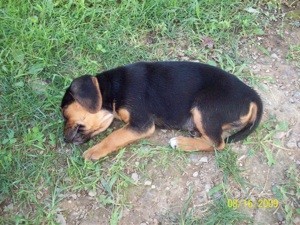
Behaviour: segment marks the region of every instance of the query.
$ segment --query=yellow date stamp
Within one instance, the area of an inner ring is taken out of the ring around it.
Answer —
[[[259,198],[254,201],[250,199],[227,199],[227,205],[229,208],[233,208],[236,209],[241,207],[254,208],[261,208],[265,209],[272,208],[276,208],[279,206],[279,202],[277,199],[269,198]]]

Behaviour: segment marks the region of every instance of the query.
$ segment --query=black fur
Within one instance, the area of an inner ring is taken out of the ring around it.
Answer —
[[[198,108],[202,115],[202,123],[207,133],[216,143],[220,142],[223,124],[233,123],[239,120],[241,116],[247,114],[249,107],[249,103],[254,102],[258,107],[257,117],[254,124],[249,124],[240,131],[227,139],[229,141],[236,141],[244,138],[248,135],[257,127],[262,115],[262,101],[256,92],[236,77],[218,68],[204,64],[192,62],[138,62],[138,63],[127,65],[103,72],[96,76],[99,84],[102,97],[102,108],[112,111],[114,102],[116,111],[120,108],[126,108],[130,113],[130,119],[129,123],[132,128],[138,131],[143,131],[153,124],[153,122],[162,127],[178,129],[191,130],[195,129],[194,125],[191,121],[191,109],[195,107]],[[92,88],[87,87],[89,84],[86,77],[77,79],[77,82],[84,78],[84,83],[80,82],[77,86],[75,79],[71,86],[71,92],[74,96],[73,86],[75,85],[79,91],[79,95],[85,98],[90,98],[94,101],[97,96]],[[70,102],[70,97],[67,90],[62,102],[62,108]]]
[[[77,101],[89,111],[92,112],[97,112],[97,110],[100,110],[101,106],[101,97],[98,92],[96,87],[92,80],[92,76],[90,75],[84,75],[73,80],[70,86],[67,90],[62,102],[61,106],[69,104],[73,101],[75,100]]]

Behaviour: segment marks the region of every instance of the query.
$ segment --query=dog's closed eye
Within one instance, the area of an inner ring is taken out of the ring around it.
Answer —
[[[79,132],[81,132],[85,130],[85,126],[80,124],[79,123],[77,130]]]

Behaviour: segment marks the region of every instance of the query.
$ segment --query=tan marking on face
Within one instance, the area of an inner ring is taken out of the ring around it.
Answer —
[[[108,127],[111,123],[113,119],[113,114],[106,110],[100,110],[99,112],[95,113],[91,113],[89,112],[77,102],[75,102],[67,106],[64,110],[63,108],[63,113],[66,119],[66,124],[65,129],[71,128],[78,125],[83,125],[85,128],[85,133],[89,133],[93,136],[103,131],[108,128]]]

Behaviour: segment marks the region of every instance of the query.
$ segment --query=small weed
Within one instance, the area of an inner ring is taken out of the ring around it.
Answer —
[[[199,224],[200,220],[199,218],[195,217],[195,209],[191,206],[193,194],[193,190],[190,188],[188,193],[188,197],[184,203],[183,207],[182,208],[179,217],[179,221],[177,222],[181,225],[194,225]]]
[[[290,61],[295,61],[297,66],[300,67],[300,45],[294,45],[290,46],[290,47],[289,51],[287,55],[287,59],[292,60]]]
[[[110,225],[118,225],[119,223],[120,218],[121,220],[122,214],[122,209],[119,207],[115,207],[112,212],[110,220]]]
[[[241,223],[252,224],[253,220],[247,215],[241,212],[237,211],[235,207],[230,207],[227,203],[227,199],[223,196],[215,200],[209,211],[208,215],[205,216],[205,218],[201,224],[209,225],[220,224],[243,224]]]
[[[24,144],[28,146],[35,146],[39,148],[43,149],[43,143],[45,142],[45,138],[43,132],[42,133],[38,127],[32,127],[34,128],[29,128],[27,132],[24,137]]]
[[[244,180],[242,176],[241,175],[242,170],[240,168],[237,164],[237,153],[233,152],[229,147],[226,147],[224,150],[220,151],[215,151],[216,158],[216,162],[218,166],[223,172],[225,180],[226,180],[230,177],[231,177],[238,183],[242,185],[244,184]]]
[[[84,161],[81,157],[82,156],[74,156],[67,159],[68,166],[67,169],[68,180],[70,180],[71,181],[66,184],[74,191],[79,190],[95,190],[98,186],[102,178],[102,169],[99,163],[96,163],[88,161]]]
[[[284,121],[280,122],[275,119],[277,118],[271,117],[270,119],[262,123],[256,131],[257,135],[253,135],[248,137],[244,142],[244,144],[248,144],[251,145],[251,149],[249,153],[249,154],[253,154],[253,152],[262,151],[264,152],[267,159],[267,164],[270,166],[274,165],[276,162],[273,151],[274,147],[281,147],[282,144],[280,140],[274,140],[274,135],[279,132],[286,132],[288,129],[288,123]]]
[[[285,217],[287,224],[293,224],[292,220],[296,217],[296,215],[300,216],[300,201],[299,203],[300,195],[300,173],[299,169],[296,168],[296,166],[292,166],[287,170],[286,175],[286,180],[285,184],[282,184],[278,186],[273,186],[272,190],[277,199],[279,199],[281,202],[282,209],[285,214]]]
[[[4,138],[2,141],[2,145],[7,145],[5,144],[11,145],[15,143],[16,143],[17,140],[16,139],[14,136],[14,131],[12,130],[8,130],[7,134],[7,138]]]
[[[181,207],[180,212],[176,213],[169,211],[164,215],[165,220],[168,221],[167,224],[171,223],[171,224],[190,225],[195,225],[200,224],[200,217],[199,219],[196,215],[196,209],[194,208],[192,204],[193,194],[194,193],[192,188],[189,188],[188,195],[187,193],[187,198],[184,202],[183,206]]]

